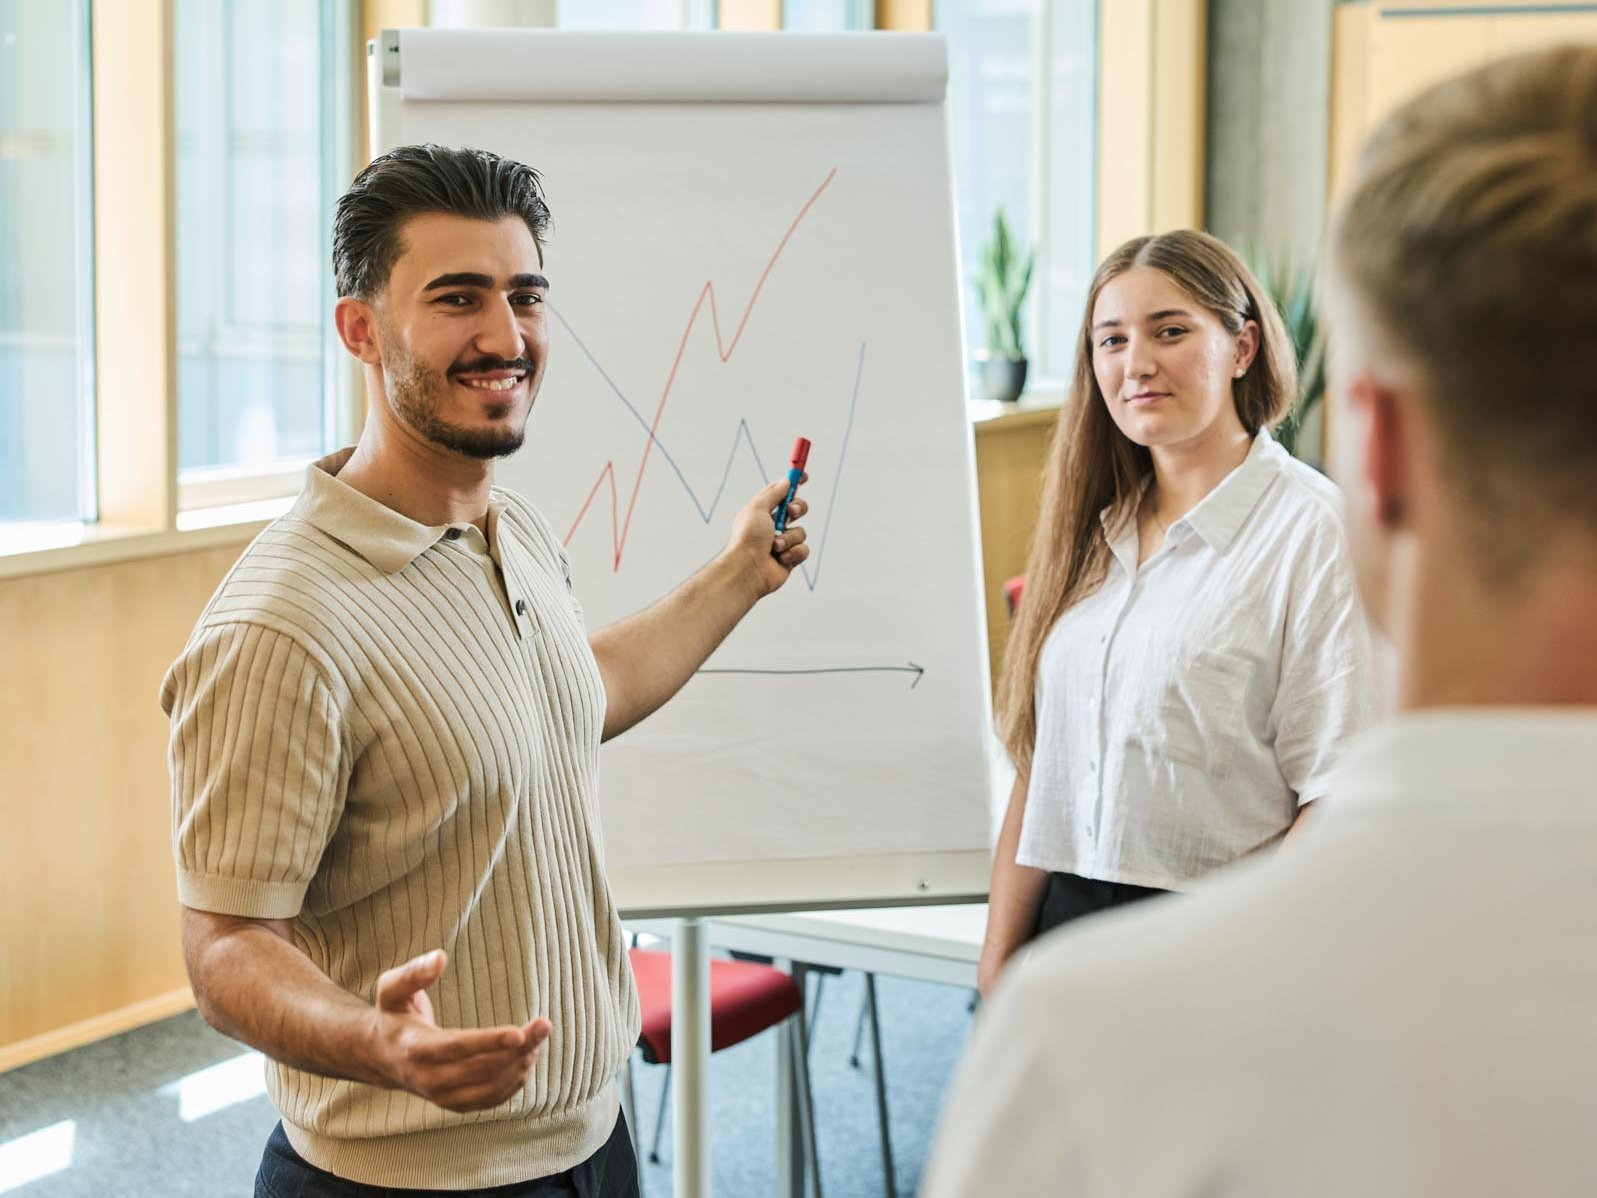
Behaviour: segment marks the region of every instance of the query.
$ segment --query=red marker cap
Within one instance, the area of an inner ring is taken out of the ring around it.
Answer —
[[[795,441],[790,459],[791,468],[802,470],[805,468],[809,451],[812,443],[806,438],[798,437]]]

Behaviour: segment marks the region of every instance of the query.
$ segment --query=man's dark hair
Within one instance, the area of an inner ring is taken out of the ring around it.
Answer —
[[[409,218],[431,212],[492,221],[515,215],[525,222],[541,252],[550,217],[537,172],[524,164],[483,150],[426,144],[398,147],[377,157],[361,171],[336,205],[332,254],[337,294],[370,301],[386,287],[393,267],[403,250],[399,229]]]

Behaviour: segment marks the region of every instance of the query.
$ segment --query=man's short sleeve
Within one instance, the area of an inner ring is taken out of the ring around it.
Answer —
[[[173,839],[180,902],[195,909],[252,918],[289,919],[297,914],[343,807],[347,778],[337,703],[320,667],[296,639],[254,624],[227,624],[199,631],[164,680],[160,702],[173,721],[169,755],[173,789]]]

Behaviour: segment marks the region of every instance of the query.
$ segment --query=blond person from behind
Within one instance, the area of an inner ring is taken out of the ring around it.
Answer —
[[[1053,441],[1024,600],[1000,688],[1001,731],[1018,774],[995,854],[979,985],[988,994],[1005,964],[1032,938],[1084,915],[1190,886],[1213,870],[1278,844],[1323,791],[1343,744],[1370,719],[1371,649],[1334,485],[1276,444],[1269,431],[1287,412],[1297,391],[1292,346],[1268,296],[1231,249],[1206,233],[1180,230],[1130,241],[1105,258],[1088,292],[1071,397]]]
[[[1597,1194],[1597,596],[1597,45],[1509,59],[1440,85],[1393,114],[1366,147],[1332,238],[1333,385],[1359,581],[1372,615],[1397,643],[1400,716],[1355,743],[1314,820],[1281,852],[1234,871],[1178,904],[1149,904],[1054,938],[1009,975],[988,1008],[952,1091],[928,1173],[927,1198],[998,1194],[1460,1198]]]

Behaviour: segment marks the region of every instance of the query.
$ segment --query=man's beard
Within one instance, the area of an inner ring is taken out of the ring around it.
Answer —
[[[445,375],[424,366],[406,354],[397,358],[387,375],[386,386],[390,404],[397,416],[418,435],[440,447],[482,460],[489,460],[510,455],[522,447],[526,427],[475,429],[452,424],[438,415],[450,385]],[[536,380],[532,363],[518,363],[526,368],[529,389]],[[387,343],[392,347],[396,340],[389,338]]]

